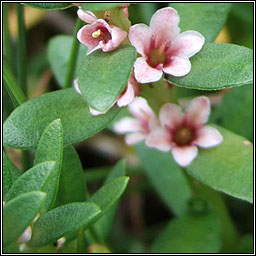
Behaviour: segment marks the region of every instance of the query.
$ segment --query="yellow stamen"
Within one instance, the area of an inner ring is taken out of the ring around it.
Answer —
[[[100,36],[101,32],[101,31],[99,28],[98,30],[92,33],[92,37],[94,38],[98,38]]]

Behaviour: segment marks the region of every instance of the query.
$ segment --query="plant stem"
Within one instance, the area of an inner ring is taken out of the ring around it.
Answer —
[[[27,94],[27,61],[26,54],[27,56],[26,43],[26,33],[24,17],[24,6],[18,3],[17,4],[16,6],[17,10],[18,30],[18,48],[17,46],[18,52],[18,79],[20,86],[25,94],[26,96]]]
[[[3,75],[5,83],[4,84],[6,87],[7,92],[9,93],[10,97],[12,100],[15,107],[19,106],[27,100],[26,97],[21,89],[18,85],[14,75],[11,70],[5,58],[3,58]],[[14,101],[15,98],[15,103]]]
[[[9,27],[8,16],[8,4],[4,3],[3,6],[3,24],[4,42],[5,54],[8,62],[12,70],[16,70],[13,68],[15,67],[14,60],[13,50],[12,45],[10,33]]]
[[[87,245],[84,232],[83,228],[82,228],[78,230],[77,241],[77,253],[86,253],[86,246],[87,248],[86,244]]]
[[[72,46],[69,58],[68,66],[66,74],[64,88],[67,88],[71,86],[73,81],[76,68],[78,52],[79,52],[80,43],[79,42],[77,39],[77,33],[83,24],[83,21],[78,18],[77,20],[75,29],[73,37]]]

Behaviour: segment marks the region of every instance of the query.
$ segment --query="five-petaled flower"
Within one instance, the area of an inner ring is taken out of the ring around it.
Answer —
[[[87,56],[94,51],[101,48],[105,52],[112,51],[116,49],[122,42],[127,36],[127,32],[113,25],[108,24],[104,19],[98,19],[92,12],[88,11],[83,11],[80,7],[77,12],[80,19],[90,24],[84,26],[78,31],[77,36],[78,40],[83,44],[84,44],[88,47]]]
[[[152,129],[154,129],[160,125],[157,119],[156,118],[154,113],[149,106],[144,98],[140,97],[136,97],[132,103],[128,106],[129,111],[135,118],[130,117],[126,117],[122,119],[114,124],[114,130],[118,133],[122,134],[127,133],[129,133],[125,138],[127,144],[130,145],[135,144],[144,139],[145,139]]]
[[[135,70],[135,77],[139,83],[146,83],[158,81],[162,76],[163,72],[178,77],[183,76],[189,73],[191,69],[191,65],[189,58],[201,50],[205,40],[203,36],[199,32],[193,31],[186,31],[180,34],[179,35],[180,29],[178,26],[180,19],[176,10],[170,7],[159,9],[152,17],[150,23],[150,27],[144,24],[137,24],[131,27],[128,36],[131,43],[137,50],[137,51],[141,56],[136,61],[134,66]]]
[[[183,113],[180,107],[174,104],[166,104],[160,109],[159,117],[162,127],[155,129],[147,136],[146,143],[147,146],[156,148],[162,151],[172,151],[172,154],[176,162],[181,166],[187,166],[192,162],[197,155],[198,151],[197,146],[204,148],[207,148],[215,146],[221,143],[223,139],[221,134],[214,128],[210,126],[204,126],[208,119],[210,112],[210,103],[208,97],[202,96],[192,100],[185,113]]]

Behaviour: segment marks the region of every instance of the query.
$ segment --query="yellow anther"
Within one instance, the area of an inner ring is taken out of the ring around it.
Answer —
[[[92,37],[94,38],[98,38],[100,36],[101,32],[101,31],[99,28],[98,30],[92,33]]]

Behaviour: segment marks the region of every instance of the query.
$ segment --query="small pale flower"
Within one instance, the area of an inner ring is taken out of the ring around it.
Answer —
[[[191,65],[189,58],[191,57],[201,50],[205,40],[203,36],[199,32],[193,31],[186,31],[180,34],[180,29],[178,26],[180,19],[176,10],[170,7],[159,9],[152,17],[150,23],[150,27],[144,24],[137,24],[131,27],[128,36],[131,43],[136,49],[141,56],[136,61],[134,65],[135,71],[135,77],[139,83],[148,83],[157,81],[161,79],[163,72],[178,77],[184,76],[189,73],[191,69]]]
[[[128,117],[124,118],[114,124],[114,130],[118,133],[122,134],[129,133],[125,138],[127,144],[130,145],[135,144],[142,140],[146,138],[147,136],[151,131],[153,129],[160,125],[156,118],[154,113],[149,106],[144,98],[140,97],[136,97],[132,103],[128,105],[129,112],[136,118]]]
[[[210,112],[210,103],[208,97],[202,96],[192,100],[184,114],[180,107],[174,104],[166,104],[160,109],[159,117],[162,127],[155,129],[147,136],[146,143],[147,146],[156,148],[162,151],[172,151],[172,154],[176,162],[181,166],[187,166],[192,162],[197,155],[198,151],[197,146],[204,148],[207,148],[215,146],[221,143],[223,139],[221,134],[215,128],[208,126],[204,126],[208,119]]]
[[[90,24],[84,26],[78,31],[77,36],[78,40],[83,44],[85,44],[88,48],[87,55],[98,49],[102,48],[102,51],[107,52],[115,50],[122,42],[127,36],[127,32],[115,26],[109,24],[103,19],[98,19],[92,12],[88,11],[83,11],[82,9],[78,9],[77,13],[80,19]]]

